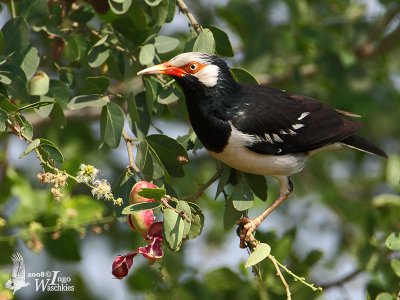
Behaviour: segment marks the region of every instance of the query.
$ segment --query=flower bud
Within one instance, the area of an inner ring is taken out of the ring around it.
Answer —
[[[162,241],[163,235],[162,237],[163,223],[162,221],[158,222],[154,222],[153,225],[152,223],[148,230],[145,237],[146,240],[150,240],[156,238],[160,238]]]
[[[156,237],[151,240],[150,244],[146,245],[148,246],[140,247],[138,248],[138,252],[148,259],[153,260],[158,260],[162,258],[164,254],[163,252],[162,243],[162,238]]]
[[[125,256],[118,255],[115,259],[112,265],[112,273],[117,279],[121,279],[127,276],[132,265],[133,261],[133,257],[137,255],[137,252],[133,252]]]

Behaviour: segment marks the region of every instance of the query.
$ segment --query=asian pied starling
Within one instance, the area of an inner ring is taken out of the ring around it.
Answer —
[[[321,150],[345,146],[387,158],[387,154],[372,143],[356,134],[362,124],[345,117],[359,117],[354,114],[332,108],[309,97],[293,94],[259,85],[241,84],[234,79],[226,62],[213,55],[195,52],[179,54],[167,62],[144,69],[137,75],[154,74],[165,74],[173,76],[184,92],[190,122],[197,136],[211,156],[240,171],[254,174],[274,176],[280,183],[280,196],[259,217],[252,219],[244,218],[240,221],[243,225],[241,236],[241,245],[252,240],[252,233],[271,212],[285,200],[294,188],[289,176],[301,171],[310,156]]]

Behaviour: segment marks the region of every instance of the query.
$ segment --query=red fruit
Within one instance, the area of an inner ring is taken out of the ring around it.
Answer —
[[[136,231],[142,235],[145,238],[148,231],[148,230],[153,223],[155,219],[155,217],[152,210],[145,210],[143,211],[133,212],[133,213],[127,216],[127,221],[132,230]]]
[[[154,199],[145,198],[138,195],[139,191],[143,188],[158,188],[157,186],[149,182],[145,181],[142,181],[138,182],[132,187],[129,199],[130,199],[130,204],[140,203],[143,202],[153,202],[156,200]]]

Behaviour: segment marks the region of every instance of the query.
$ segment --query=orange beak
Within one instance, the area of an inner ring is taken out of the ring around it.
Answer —
[[[188,74],[186,72],[180,68],[175,67],[171,66],[171,64],[169,61],[164,63],[147,68],[137,73],[137,75],[161,74],[164,74],[176,77],[182,77]]]

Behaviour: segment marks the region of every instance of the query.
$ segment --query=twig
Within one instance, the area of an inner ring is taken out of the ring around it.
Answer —
[[[351,280],[364,271],[360,269],[357,269],[352,272],[348,274],[342,278],[339,279],[325,284],[321,284],[320,287],[323,289],[328,289],[334,287],[339,286]]]
[[[141,180],[145,180],[145,178],[143,174],[136,165],[133,153],[132,139],[129,137],[125,130],[122,131],[122,136],[126,143],[127,150],[129,162],[128,169],[133,173],[137,174]]]
[[[202,184],[198,190],[192,195],[181,197],[182,200],[192,200],[192,201],[197,199],[203,194],[206,189],[210,186],[219,178],[223,171],[223,167],[221,165],[217,170],[215,174],[204,184]]]
[[[193,221],[186,215],[184,211],[177,210],[177,209],[173,207],[168,203],[171,198],[166,197],[162,197],[160,201],[165,207],[174,210],[180,216],[185,220],[190,223]]]
[[[275,257],[271,255],[268,255],[268,257],[272,262],[274,265],[277,272],[277,274],[280,278],[282,282],[285,287],[287,298],[287,300],[291,300],[291,292],[289,286],[284,277],[280,269],[281,264],[277,261]]]
[[[16,10],[14,0],[11,0],[10,2],[11,10],[11,14],[12,18],[16,18],[17,14],[16,16]]]
[[[202,30],[201,26],[199,24],[185,3],[184,0],[177,0],[177,5],[180,11],[185,14],[190,24],[193,28],[198,35]]]
[[[300,277],[289,270],[286,266],[282,264],[271,255],[268,256],[268,257],[271,261],[275,260],[276,264],[286,272],[293,277],[297,282],[298,279],[298,281],[312,289],[314,291],[318,291],[322,292],[323,290],[323,288],[321,287],[317,287],[313,284],[308,283],[305,279],[304,277]]]

